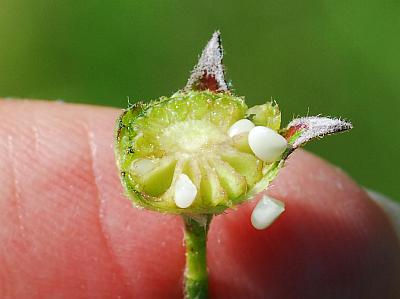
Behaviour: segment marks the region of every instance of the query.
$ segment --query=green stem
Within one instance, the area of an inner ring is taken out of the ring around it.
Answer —
[[[208,298],[208,277],[206,255],[206,246],[208,229],[212,218],[212,215],[202,215],[195,218],[187,216],[183,216],[185,227],[185,234],[184,238],[186,247],[186,266],[184,276],[185,299],[201,299]]]

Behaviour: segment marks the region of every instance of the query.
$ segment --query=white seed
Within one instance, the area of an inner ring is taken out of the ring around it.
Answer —
[[[243,133],[248,132],[255,127],[254,123],[247,119],[241,119],[233,124],[229,129],[228,131],[228,135],[231,137],[233,137],[236,135]]]
[[[180,174],[177,179],[175,183],[174,198],[175,204],[180,208],[186,208],[190,206],[193,202],[195,198],[197,193],[197,189],[196,187],[187,175],[183,174]]]
[[[140,175],[144,175],[148,173],[154,169],[157,165],[157,163],[149,159],[138,159],[140,160],[136,160],[132,165],[132,171],[137,174]]]
[[[279,159],[282,154],[287,148],[287,142],[285,138],[271,129],[267,127],[261,126],[255,126],[249,133],[248,138],[248,142],[251,149],[257,157],[265,162],[271,163]]]
[[[272,198],[266,195],[265,194],[259,202],[258,202],[253,211],[251,217],[251,222],[254,228],[261,230],[265,229],[273,223],[285,209],[284,203],[278,200]]]

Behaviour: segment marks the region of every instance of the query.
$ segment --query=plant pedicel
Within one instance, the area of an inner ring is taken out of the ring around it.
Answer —
[[[138,102],[125,109],[119,118],[116,130],[115,155],[122,183],[126,193],[136,207],[143,208],[163,213],[182,215],[185,227],[186,261],[184,277],[184,298],[208,298],[208,277],[206,261],[206,245],[208,228],[213,217],[250,199],[260,192],[266,189],[288,157],[294,150],[314,138],[351,129],[353,125],[342,120],[323,117],[306,117],[292,120],[286,128],[281,128],[281,113],[277,104],[270,102],[248,108],[243,97],[234,95],[226,83],[222,61],[223,53],[219,32],[215,32],[203,51],[198,63],[193,70],[185,88],[168,97],[162,97],[149,103]],[[256,229],[266,229],[284,210],[284,203],[264,195],[255,208],[251,217],[251,222]]]

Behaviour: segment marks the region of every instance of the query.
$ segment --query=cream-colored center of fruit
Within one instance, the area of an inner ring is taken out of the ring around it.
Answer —
[[[217,127],[208,121],[202,120],[189,120],[176,123],[166,128],[160,136],[160,144],[166,152],[172,152],[174,153],[179,152],[194,153],[224,142],[228,139],[227,135]]]

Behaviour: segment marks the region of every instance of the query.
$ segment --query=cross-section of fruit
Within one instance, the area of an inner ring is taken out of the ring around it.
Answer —
[[[178,92],[169,98],[162,98],[146,105],[137,104],[127,109],[118,120],[116,152],[122,181],[127,193],[136,205],[154,210],[173,213],[214,214],[223,212],[225,209],[245,200],[257,190],[262,190],[269,182],[267,175],[268,170],[278,166],[279,162],[264,161],[256,156],[249,146],[248,139],[249,130],[254,126],[251,119],[258,125],[263,124],[275,131],[279,130],[280,114],[278,107],[269,103],[259,108],[248,109],[243,99],[227,93],[217,93],[206,91]]]

